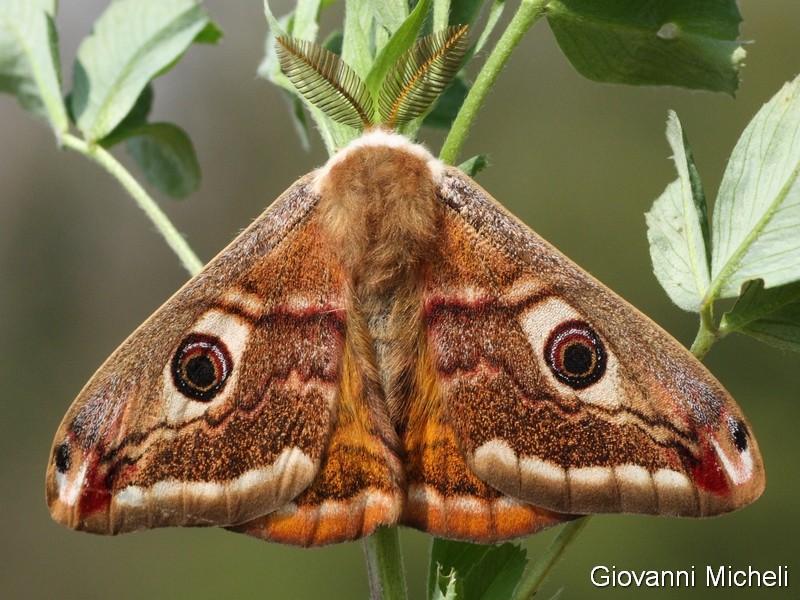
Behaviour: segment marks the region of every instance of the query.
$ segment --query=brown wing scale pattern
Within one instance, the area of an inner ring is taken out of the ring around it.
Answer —
[[[521,537],[561,523],[571,518],[525,503],[501,493],[477,477],[469,468],[459,447],[448,415],[445,409],[439,382],[440,376],[435,373],[425,343],[419,347],[425,349],[420,357],[415,402],[411,404],[405,428],[400,431],[404,446],[408,496],[401,522],[440,537],[483,543],[494,542]]]
[[[378,128],[355,141],[320,170],[296,182],[272,207],[124,342],[81,392],[56,434],[47,475],[47,495],[53,518],[69,526],[103,534],[170,525],[220,525],[264,539],[309,546],[360,538],[383,524],[402,523],[444,537],[488,543],[523,536],[585,513],[620,512],[705,516],[733,510],[759,497],[765,478],[756,443],[740,410],[719,383],[675,340],[552,248],[502,208],[472,180],[434,160],[425,149]]]
[[[167,525],[233,524],[269,512],[297,496],[315,477],[336,417],[335,396],[344,342],[344,280],[340,269],[329,261],[303,262],[307,256],[326,256],[314,220],[307,218],[316,201],[305,180],[298,182],[199,276],[191,281],[120,347],[82,392],[57,433],[48,477],[48,500],[55,518],[69,525],[96,532],[113,533]],[[214,387],[214,396],[207,396],[206,385]]]
[[[561,512],[636,512],[701,516],[729,511],[756,498],[763,488],[763,467],[747,423],[729,395],[687,351],[649,320],[575,266],[502,209],[470,179],[449,169],[440,191],[446,209],[439,255],[430,270],[425,296],[425,310],[434,357],[456,436],[472,470],[482,479],[511,496]],[[575,332],[553,341],[563,322],[571,325]],[[559,359],[548,358],[547,348],[564,346]],[[585,367],[601,371],[596,381],[579,371]]]
[[[353,346],[353,334],[347,338],[337,396],[339,400],[337,419],[320,471],[311,486],[290,503],[269,514],[233,529],[262,539],[306,546],[314,546],[356,539],[371,534],[378,525],[390,525],[397,522],[404,499],[403,467],[394,449],[396,442],[386,437],[378,422],[389,419],[365,378],[362,360]],[[358,326],[359,316],[351,313],[348,324],[351,329]]]

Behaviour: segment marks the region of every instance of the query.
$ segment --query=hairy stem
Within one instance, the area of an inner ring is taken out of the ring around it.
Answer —
[[[402,557],[399,540],[398,526],[382,526],[364,540],[364,544],[367,563],[371,600],[407,600],[407,592]]]
[[[483,104],[488,94],[513,51],[533,24],[543,15],[548,0],[522,0],[519,8],[480,71],[459,112],[441,149],[440,158],[447,164],[454,164],[469,131],[477,116],[478,111]]]
[[[153,224],[179,259],[186,270],[192,275],[196,274],[202,268],[203,264],[163,211],[136,180],[112,154],[97,144],[90,144],[70,134],[64,134],[61,140],[62,144],[86,156],[101,166],[116,179],[133,198]]]
[[[714,323],[713,312],[713,302],[709,301],[700,305],[700,325],[694,341],[691,347],[691,351],[698,359],[702,360],[712,346],[722,335]]]

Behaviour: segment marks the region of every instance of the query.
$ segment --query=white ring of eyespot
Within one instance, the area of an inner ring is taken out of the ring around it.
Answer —
[[[165,405],[165,414],[167,423],[177,425],[185,421],[199,417],[209,410],[225,403],[234,392],[238,376],[237,366],[241,362],[250,333],[250,324],[237,315],[215,309],[206,312],[196,323],[189,334],[205,334],[217,337],[226,345],[231,358],[231,372],[223,388],[218,395],[207,401],[198,401],[184,395],[175,385],[172,375],[172,359],[165,365],[163,373],[163,394]]]

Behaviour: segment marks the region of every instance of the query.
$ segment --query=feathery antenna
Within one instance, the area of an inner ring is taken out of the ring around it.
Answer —
[[[352,69],[335,54],[316,43],[282,36],[276,38],[276,52],[283,72],[304,97],[335,121],[361,130],[374,124],[375,108],[377,104],[380,122],[394,128],[423,114],[447,87],[458,71],[467,49],[467,25],[458,25],[419,39],[403,54],[389,71],[382,85],[376,103],[365,84]]]
[[[457,25],[419,39],[407,52],[403,54],[389,73],[381,88],[379,100],[379,112],[382,120],[392,128],[411,120],[422,114],[443,92],[457,73],[467,49],[467,25]]]
[[[373,101],[364,83],[352,69],[335,54],[316,43],[281,36],[276,39],[276,52],[283,72],[304,97],[335,121],[359,129],[371,125],[374,112]]]

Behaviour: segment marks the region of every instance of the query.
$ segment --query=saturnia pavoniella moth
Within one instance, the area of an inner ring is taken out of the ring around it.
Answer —
[[[47,498],[54,519],[68,526],[96,533],[117,533],[163,526],[223,526],[268,540],[311,546],[368,536],[379,525],[404,524],[443,537],[489,543],[524,536],[581,514],[623,512],[701,517],[727,512],[752,502],[764,489],[764,472],[756,442],[739,407],[705,368],[673,338],[538,237],[465,175],[390,129],[424,112],[456,72],[466,47],[465,28],[458,26],[422,39],[398,62],[376,102],[349,67],[317,45],[279,37],[279,54],[284,71],[306,97],[339,121],[367,129],[318,170],[298,180],[238,238],[129,337],[90,380],[68,412],[55,436],[47,477]]]

